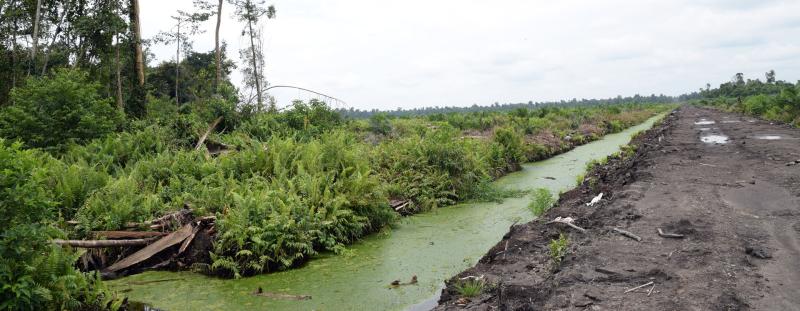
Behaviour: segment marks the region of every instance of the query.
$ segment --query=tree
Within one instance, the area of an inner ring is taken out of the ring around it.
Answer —
[[[34,19],[34,27],[32,35],[32,46],[28,71],[29,76],[32,69],[35,65],[35,61],[37,50],[38,41],[39,33],[39,27],[41,14],[40,14],[42,3],[41,5],[42,0],[37,0],[36,5],[36,11]]]
[[[235,13],[240,22],[247,23],[241,34],[247,35],[250,42],[249,54],[248,60],[252,66],[247,70],[245,70],[245,81],[248,85],[252,84],[255,88],[257,100],[257,109],[260,111],[263,107],[262,85],[263,75],[263,55],[260,46],[259,32],[254,29],[254,24],[257,24],[261,17],[266,16],[268,20],[274,18],[276,12],[273,5],[265,6],[264,0],[230,0],[235,8]],[[255,45],[257,40],[259,41],[259,46]]]
[[[733,78],[732,81],[735,85],[743,85],[745,84],[743,76],[743,73],[736,73]]]
[[[139,9],[139,4],[138,0],[130,0],[129,12],[131,33],[133,38],[132,42],[132,46],[135,62],[135,70],[138,80],[139,87],[144,87],[145,80],[144,73],[144,63],[142,49],[140,20]]]
[[[178,9],[177,15],[171,17],[175,22],[174,31],[161,32],[155,37],[154,41],[165,44],[176,43],[175,94],[176,105],[180,105],[179,87],[180,67],[181,61],[180,57],[181,47],[181,43],[183,43],[183,48],[187,53],[191,51],[191,43],[189,36],[199,33],[205,32],[199,29],[199,23],[207,20],[212,13],[206,12],[189,13]]]
[[[215,81],[214,86],[215,92],[219,87],[221,78],[222,68],[222,59],[221,55],[219,35],[222,16],[222,12],[223,0],[219,0],[217,8],[217,19],[215,33],[215,58],[216,62],[215,75]]]
[[[775,71],[773,70],[771,70],[765,73],[766,84],[767,83],[775,83],[776,81],[775,75]]]

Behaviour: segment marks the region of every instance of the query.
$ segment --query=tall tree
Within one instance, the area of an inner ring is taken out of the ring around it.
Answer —
[[[176,105],[180,105],[179,87],[180,67],[181,62],[180,54],[182,46],[187,52],[191,51],[191,45],[190,36],[199,33],[205,32],[199,29],[199,23],[205,21],[210,17],[211,13],[207,12],[188,13],[184,11],[179,10],[177,15],[172,17],[175,22],[174,31],[160,32],[155,38],[156,42],[167,44],[176,43],[175,92]]]
[[[130,0],[130,4],[129,11],[131,32],[132,36],[135,70],[138,80],[138,84],[143,87],[145,82],[144,71],[144,62],[143,57],[141,37],[140,12],[138,0]]]
[[[274,18],[276,12],[273,5],[266,6],[264,0],[230,0],[235,7],[235,13],[240,21],[246,24],[242,33],[247,35],[250,42],[250,46],[249,50],[251,67],[249,71],[256,90],[257,102],[257,109],[260,111],[263,107],[262,81],[263,77],[262,68],[259,67],[259,63],[263,63],[263,54],[259,46],[256,45],[257,39],[260,44],[259,32],[254,27],[259,21],[262,16],[266,16],[268,20]]]
[[[37,0],[34,21],[32,37],[32,44],[29,67],[28,68],[28,74],[30,75],[31,71],[35,66],[34,62],[36,57],[38,40],[39,34],[39,27],[41,14],[40,14],[42,3],[41,5],[42,0]]]
[[[773,70],[771,70],[765,73],[766,84],[767,83],[775,83],[776,81],[775,75],[775,71]]]
[[[219,38],[222,15],[223,0],[219,0],[217,8],[217,19],[215,33],[215,59],[216,63],[215,70],[215,78],[214,89],[217,93],[220,83],[222,71],[222,60],[220,46],[220,42]]]

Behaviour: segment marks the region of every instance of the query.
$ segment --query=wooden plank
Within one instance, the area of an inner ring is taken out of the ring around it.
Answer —
[[[168,234],[163,232],[149,231],[93,231],[94,236],[98,238],[103,237],[110,239],[140,239],[144,238],[159,237]]]
[[[95,248],[118,247],[141,246],[149,244],[155,241],[157,237],[155,238],[138,239],[118,240],[67,240],[55,239],[50,242],[59,245],[65,245],[74,247],[85,248]]]
[[[104,272],[115,272],[132,266],[148,259],[166,249],[182,242],[192,234],[193,230],[193,225],[190,223],[185,225],[179,230],[172,233],[164,237],[152,244],[123,259],[109,267],[102,271]]]

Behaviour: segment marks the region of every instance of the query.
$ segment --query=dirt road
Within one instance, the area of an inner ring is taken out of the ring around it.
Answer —
[[[595,180],[563,195],[559,203],[538,221],[512,227],[508,235],[484,256],[477,265],[452,279],[443,294],[438,309],[515,310],[800,310],[800,130],[734,114],[683,106],[663,123],[633,141],[638,147],[635,155],[611,161],[588,175]],[[452,285],[469,276],[481,276],[490,284],[482,295],[467,300],[460,297]],[[546,245],[561,232],[567,233],[570,241],[568,253],[557,268],[552,262]],[[588,230],[584,234],[560,224],[544,224],[557,216],[577,218],[575,224]],[[604,199],[592,208],[585,205],[599,192],[604,192]],[[615,227],[642,237],[640,242],[614,232]],[[658,227],[665,233],[683,235],[684,239],[659,237]],[[650,282],[654,283],[633,291],[625,291]]]

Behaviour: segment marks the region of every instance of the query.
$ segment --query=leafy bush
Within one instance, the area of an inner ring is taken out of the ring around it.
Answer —
[[[0,110],[0,135],[10,139],[18,139],[24,142],[27,147],[43,148],[48,150],[59,151],[71,143],[82,143],[111,133],[120,125],[123,119],[122,113],[112,107],[110,99],[101,98],[99,94],[99,84],[91,82],[85,73],[75,70],[59,70],[51,77],[40,78],[32,77],[27,80],[24,86],[12,90],[10,95],[12,104]]]
[[[545,212],[552,207],[555,201],[550,192],[546,189],[542,188],[539,188],[533,191],[533,200],[529,203],[528,208],[533,212],[534,216],[540,216]]]

